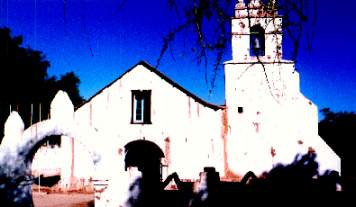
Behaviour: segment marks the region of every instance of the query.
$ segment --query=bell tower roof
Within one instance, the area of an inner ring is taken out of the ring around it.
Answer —
[[[244,2],[244,0],[238,0],[238,2],[235,6],[235,9],[239,9],[247,7],[246,6]]]
[[[262,6],[261,2],[259,1],[261,0],[251,0],[249,4],[250,9],[251,7],[254,8],[258,8]]]

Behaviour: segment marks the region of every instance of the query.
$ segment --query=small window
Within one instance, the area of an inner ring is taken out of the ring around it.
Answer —
[[[238,107],[238,113],[243,113],[243,107]]]
[[[151,91],[149,90],[133,90],[132,93],[132,116],[131,123],[136,124],[150,124],[151,122],[151,118],[150,120],[151,114]]]
[[[254,25],[250,30],[250,56],[264,56],[265,54],[265,30],[258,24],[259,25]]]
[[[52,148],[53,148],[57,145],[59,148],[61,145],[61,136],[59,135],[50,135],[48,141],[44,144],[46,145]]]

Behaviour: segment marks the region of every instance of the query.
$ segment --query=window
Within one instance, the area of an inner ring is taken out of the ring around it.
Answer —
[[[149,90],[133,90],[132,93],[132,116],[131,123],[136,124],[150,124],[151,122],[150,116],[151,110],[151,91]]]
[[[57,145],[59,148],[61,145],[61,136],[59,135],[50,135],[52,136],[48,136],[48,141],[43,145],[47,146],[46,145],[52,148],[53,148]]]
[[[264,56],[265,54],[265,32],[263,28],[258,24],[251,27],[250,32],[250,56]]]

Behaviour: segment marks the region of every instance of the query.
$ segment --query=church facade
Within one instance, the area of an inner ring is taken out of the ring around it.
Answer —
[[[190,92],[145,62],[139,62],[118,78],[97,93],[75,111],[75,124],[81,129],[92,128],[102,138],[91,141],[107,155],[107,171],[102,171],[103,177],[113,178],[127,173],[124,168],[125,145],[136,140],[146,140],[154,143],[165,153],[161,161],[163,178],[176,171],[182,180],[196,180],[204,167],[215,167],[223,180],[237,180],[247,172],[252,171],[258,175],[269,170],[279,163],[285,164],[293,162],[297,154],[304,154],[311,151],[316,152],[320,172],[329,169],[340,172],[340,159],[318,134],[318,110],[316,105],[302,94],[299,83],[299,76],[293,61],[283,60],[282,49],[282,17],[277,15],[277,11],[263,11],[259,0],[253,0],[247,4],[239,0],[235,8],[235,15],[232,19],[232,60],[224,62],[225,78],[225,105],[221,106],[208,103]],[[89,157],[81,145],[69,140],[63,140],[62,147],[66,152],[68,163],[72,163],[71,167],[62,168],[62,177],[89,178],[92,173],[89,167]]]

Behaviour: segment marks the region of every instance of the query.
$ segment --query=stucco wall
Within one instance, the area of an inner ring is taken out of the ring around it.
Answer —
[[[321,172],[327,169],[333,169],[340,172],[340,159],[322,139],[318,135],[318,112],[317,107],[300,92],[299,83],[299,76],[298,72],[294,70],[294,63],[287,61],[276,63],[257,63],[259,62],[241,64],[233,60],[225,63],[226,97],[227,112],[229,123],[228,146],[235,146],[228,149],[228,157],[229,169],[236,174],[242,175],[251,169],[257,174],[270,170],[276,163],[288,164],[294,161],[295,157],[298,153],[306,153],[310,150],[315,150],[317,154]],[[238,107],[243,107],[243,113],[238,113]]]
[[[199,103],[194,99],[164,80],[159,76],[147,69],[142,65],[137,65],[136,67],[104,90],[75,112],[75,117],[76,123],[82,127],[92,127],[100,134],[102,134],[102,139],[96,141],[99,143],[105,142],[110,143],[110,150],[118,152],[120,148],[123,150],[124,145],[131,141],[138,139],[145,139],[155,142],[162,150],[166,156],[162,163],[169,165],[163,172],[166,175],[176,171],[182,179],[197,179],[204,166],[215,166],[220,173],[223,173],[223,151],[221,135],[221,110],[214,110]],[[151,90],[151,118],[152,124],[131,124],[131,110],[132,104],[131,90]]]

